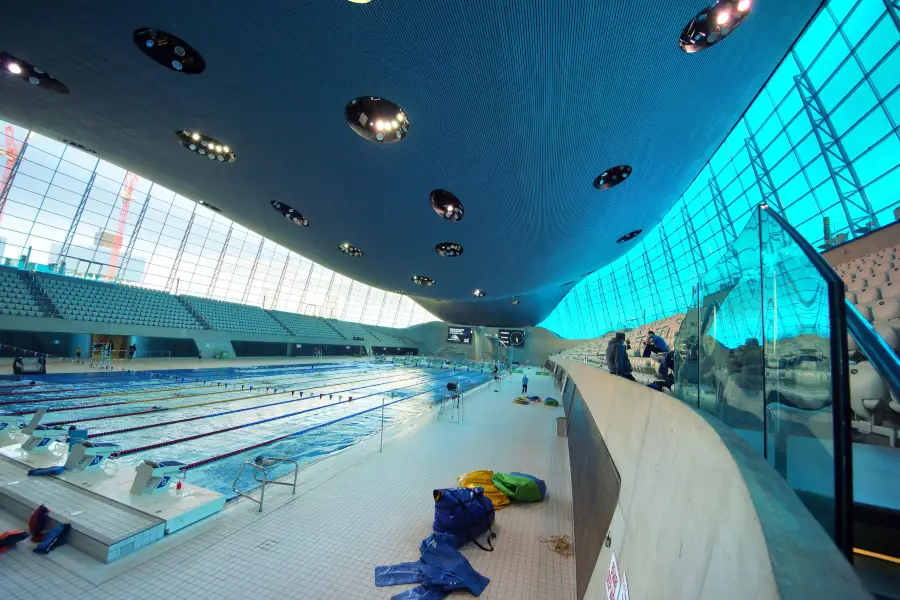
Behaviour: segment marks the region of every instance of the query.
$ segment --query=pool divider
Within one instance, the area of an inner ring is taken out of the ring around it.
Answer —
[[[115,402],[69,406],[61,406],[46,408],[44,412],[64,412],[77,410],[117,406],[155,402],[162,402],[187,398],[193,398],[217,394],[227,390],[223,390],[218,386],[195,386],[181,389],[210,389],[210,391],[196,394],[178,395],[160,398],[152,398]],[[33,414],[35,410],[22,410],[3,413],[8,416],[19,416]],[[57,425],[62,424],[67,424],[73,422],[80,422],[80,420],[71,420],[69,421],[52,423]],[[152,390],[144,393],[151,393],[164,390]],[[263,382],[264,383],[271,383],[271,380]],[[139,412],[153,412],[148,410]],[[230,384],[235,386],[240,384]],[[242,391],[240,390],[230,390],[233,391]]]
[[[208,388],[216,381],[209,379],[200,380],[196,377],[193,385],[188,385],[165,388],[132,390],[105,393],[101,394],[88,394],[51,398],[31,398],[23,400],[8,400],[0,401],[0,406],[9,405],[54,402],[61,402],[71,400],[140,394]],[[263,384],[304,375],[317,373],[313,368],[304,373],[300,372],[278,376],[273,379],[229,382],[233,385],[252,385],[258,382]],[[36,394],[59,393],[73,390],[64,389],[58,390],[36,391],[32,393]],[[367,367],[348,367],[339,370],[361,370]],[[386,368],[380,366],[376,368]]]
[[[293,437],[299,436],[324,427],[386,407],[434,391],[432,388],[424,391],[397,399],[381,405],[379,405],[320,424],[314,425],[292,433],[279,436],[248,446],[184,465],[180,470],[184,472],[221,460],[246,452],[260,448]],[[447,376],[433,379],[437,381],[448,378]],[[471,381],[472,377],[466,377],[466,379]]]
[[[287,418],[314,411],[353,402],[348,400],[313,408],[268,418],[212,431],[155,443],[129,449],[122,450],[115,453],[117,457],[121,457],[140,452],[156,449],[224,433]],[[373,396],[384,395],[397,390],[413,386],[428,381],[434,382],[453,377],[459,377],[460,373],[453,372],[442,377],[432,378],[427,376],[419,381],[411,384],[359,397],[356,401]],[[402,400],[414,396],[405,396]],[[433,391],[429,389],[424,393]]]
[[[275,387],[273,392],[269,393],[268,388],[258,388],[261,390],[266,389],[256,394],[177,406],[146,409],[130,412],[44,423],[48,426],[57,426],[142,415],[147,415],[212,405],[253,399],[276,394],[300,392],[301,394],[313,389],[319,389],[366,380],[368,377],[347,380],[325,379],[302,383],[316,383],[317,387],[301,390],[295,390],[285,389],[279,393]],[[192,394],[194,395],[180,396],[171,398],[153,399],[154,400],[172,400],[205,396],[211,394]],[[80,408],[93,408],[118,405],[122,403],[99,405],[88,405]],[[243,391],[239,390],[227,391],[219,389],[216,393],[231,393]],[[145,401],[126,402],[125,404],[132,404]],[[75,410],[79,407],[74,407],[69,410]],[[396,375],[382,375],[392,377]],[[404,375],[399,373],[395,376]]]
[[[198,415],[174,420],[95,433],[86,436],[90,439],[103,436],[128,433],[158,427],[188,422],[271,407],[291,403],[311,400],[315,398],[315,394],[311,393],[308,397],[297,397],[266,404],[258,405],[203,415]],[[378,383],[330,392],[326,392],[329,396],[372,387],[397,383],[408,380],[425,377],[421,374],[390,381],[383,381]],[[326,405],[309,410],[314,410],[344,403],[340,402]],[[241,399],[258,398],[262,395],[245,397]],[[144,411],[137,414],[148,414],[152,411]],[[213,403],[203,403],[195,406],[206,405]],[[358,400],[370,396],[361,396]],[[230,399],[229,401],[235,401],[239,399]],[[322,387],[331,387],[335,384]],[[291,390],[287,390],[281,393],[286,393]],[[345,384],[354,382],[341,382]],[[361,381],[366,379],[355,380]]]

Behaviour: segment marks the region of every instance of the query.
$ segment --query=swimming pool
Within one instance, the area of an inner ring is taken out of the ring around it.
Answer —
[[[120,457],[106,468],[132,471],[143,459],[172,460],[186,464],[187,481],[232,497],[232,481],[243,462],[260,455],[292,458],[303,465],[344,448],[380,431],[383,405],[385,426],[401,423],[431,408],[443,395],[448,381],[463,381],[467,389],[488,381],[488,375],[474,368],[443,369],[387,363],[357,362],[149,372],[46,375],[36,379],[36,386],[10,387],[14,382],[0,380],[0,412],[26,422],[41,407],[48,411],[40,423],[88,430],[89,440],[118,443]],[[280,475],[293,467],[284,465],[271,470]]]

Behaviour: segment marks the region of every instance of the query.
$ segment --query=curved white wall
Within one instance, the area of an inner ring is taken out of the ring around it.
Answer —
[[[605,581],[611,555],[614,550],[621,570],[626,573],[632,600],[684,599],[739,600],[782,598],[870,598],[851,567],[784,481],[745,442],[723,425],[673,398],[579,362],[556,357],[552,360],[563,366],[575,382],[608,448],[622,479],[619,499],[609,531],[611,546],[602,550],[584,598],[592,600],[606,598]],[[576,552],[578,535],[604,536],[606,532],[576,532]]]

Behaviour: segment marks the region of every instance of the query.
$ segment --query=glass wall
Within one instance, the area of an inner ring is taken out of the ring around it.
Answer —
[[[819,248],[853,238],[896,220],[895,211],[900,205],[900,18],[896,0],[829,0],[705,167],[654,230],[643,234],[631,251],[577,284],[541,325],[566,338],[592,338],[619,328],[645,323],[688,310],[697,283],[731,247],[756,206],[765,203],[777,209],[806,239]]]
[[[0,162],[0,263],[18,265],[24,260],[39,270],[50,270],[73,276],[130,284],[174,293],[214,298],[297,313],[391,327],[405,327],[437,319],[407,297],[373,288],[331,271],[239,225],[207,207],[105,161],[92,154],[1,120],[4,137]]]

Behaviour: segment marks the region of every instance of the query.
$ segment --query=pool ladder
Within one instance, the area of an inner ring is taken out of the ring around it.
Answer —
[[[296,489],[299,467],[298,461],[281,457],[262,457],[263,466],[253,461],[245,461],[242,465],[234,481],[232,489],[235,493],[252,501],[259,505],[259,512],[263,512],[263,507],[265,491],[267,484],[285,485],[292,487],[292,495],[296,495]],[[254,480],[261,484],[260,489],[260,497],[258,500],[250,494],[251,490],[244,492],[237,489],[238,482],[246,466],[254,469]],[[277,463],[292,463],[294,466],[294,472],[293,483],[268,479],[267,467],[270,467]],[[262,479],[259,478],[261,473]]]

